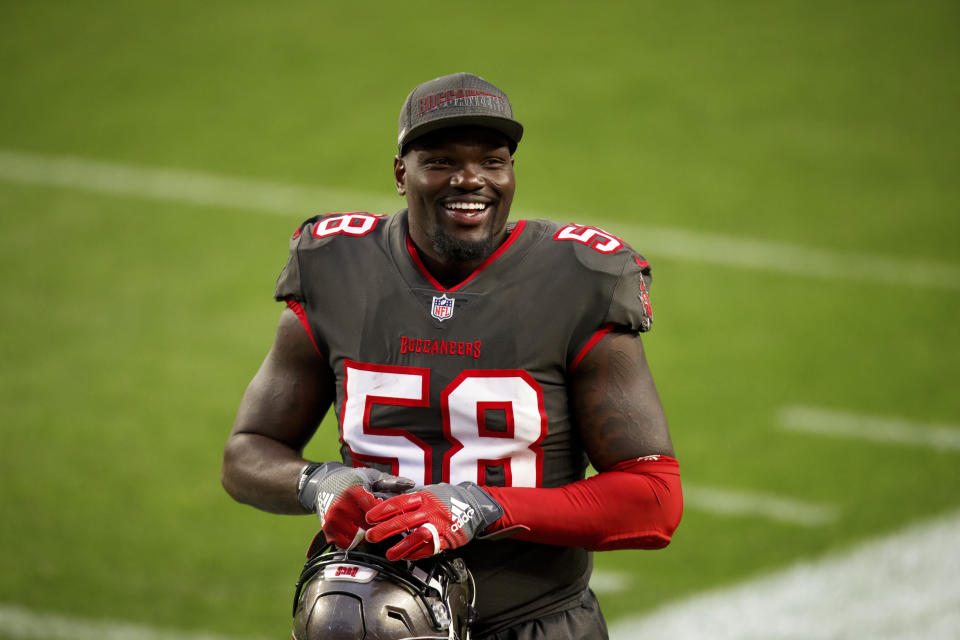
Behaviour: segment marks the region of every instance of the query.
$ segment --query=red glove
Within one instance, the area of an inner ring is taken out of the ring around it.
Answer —
[[[397,477],[369,468],[351,468],[335,462],[330,462],[320,465],[310,465],[303,472],[297,494],[303,506],[317,513],[326,539],[342,549],[352,549],[363,540],[366,526],[365,513],[374,506],[383,501],[373,495],[373,491],[395,493],[411,488],[414,484],[412,480]]]
[[[428,485],[418,491],[393,497],[374,506],[366,512],[366,522],[373,525],[366,533],[366,538],[372,542],[378,542],[394,536],[409,532],[400,542],[387,550],[386,555],[390,561],[401,559],[412,560],[429,557],[443,550],[457,548],[466,544],[503,515],[503,508],[475,483],[464,482],[457,485],[443,484]]]
[[[334,498],[333,494],[320,494],[332,499],[328,507],[324,511],[322,504],[318,503],[318,514],[325,537],[339,548],[349,550],[357,546],[364,538],[366,524],[365,515],[372,507],[382,502],[361,486],[351,486]]]

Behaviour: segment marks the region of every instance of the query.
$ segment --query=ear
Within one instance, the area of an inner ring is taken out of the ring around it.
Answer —
[[[405,165],[403,159],[399,156],[395,156],[394,161],[394,169],[395,185],[398,195],[405,195],[406,191]]]

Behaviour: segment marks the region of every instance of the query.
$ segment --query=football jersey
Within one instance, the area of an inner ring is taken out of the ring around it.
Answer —
[[[406,210],[389,217],[358,213],[318,216],[304,222],[291,240],[289,261],[278,278],[275,299],[299,303],[317,348],[334,372],[342,458],[345,464],[369,466],[412,479],[421,484],[470,481],[489,486],[558,487],[583,478],[587,461],[570,411],[567,384],[571,372],[593,344],[612,328],[640,332],[650,330],[652,315],[648,294],[650,271],[648,263],[621,240],[594,227],[533,220],[511,223],[505,242],[462,283],[445,288],[426,270],[408,234]],[[592,557],[584,550],[508,540],[475,541],[460,550],[477,581],[478,634],[570,606],[588,584]]]

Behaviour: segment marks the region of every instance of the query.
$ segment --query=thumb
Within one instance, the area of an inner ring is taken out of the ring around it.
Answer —
[[[416,482],[411,479],[404,477],[388,475],[381,478],[372,483],[373,492],[400,494],[416,486]]]

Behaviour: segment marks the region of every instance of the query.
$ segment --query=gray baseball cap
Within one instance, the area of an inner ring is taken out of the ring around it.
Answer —
[[[513,118],[513,111],[508,98],[501,90],[481,77],[467,73],[455,73],[430,80],[419,85],[407,97],[399,116],[398,131],[398,148],[401,154],[408,143],[430,132],[447,127],[471,125],[492,128],[504,134],[510,143],[510,152],[514,152],[523,134],[523,125]]]

